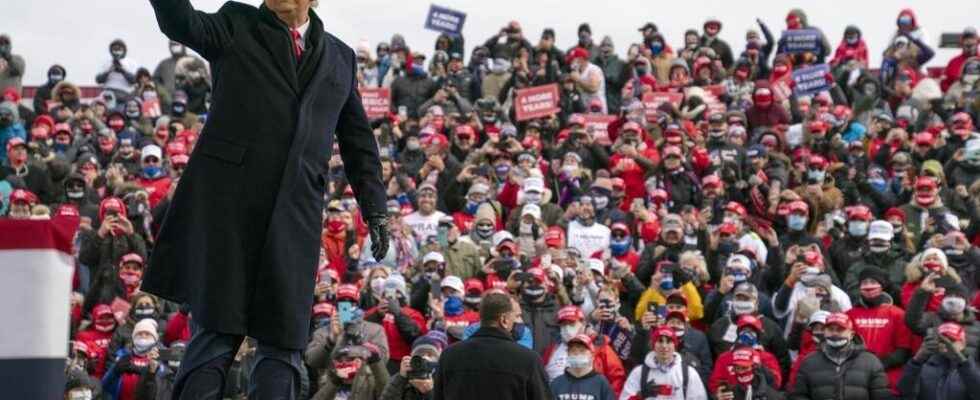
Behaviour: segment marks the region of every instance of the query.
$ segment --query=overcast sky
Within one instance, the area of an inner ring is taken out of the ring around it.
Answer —
[[[895,20],[900,9],[908,6],[917,12],[919,23],[926,31],[931,45],[937,45],[940,32],[959,32],[966,26],[975,24],[980,13],[980,2],[964,0],[907,0],[900,2],[885,0],[798,0],[794,2],[745,0],[680,0],[676,1],[622,0],[561,1],[556,0],[439,0],[438,4],[468,13],[464,28],[467,51],[496,32],[509,20],[518,19],[532,43],[536,43],[543,27],[555,28],[560,48],[571,47],[577,39],[576,30],[579,23],[589,21],[596,41],[606,34],[612,37],[620,54],[624,54],[628,44],[639,40],[637,28],[647,21],[655,22],[673,47],[681,45],[684,29],[699,28],[707,17],[716,16],[723,21],[722,38],[730,42],[736,54],[743,48],[746,29],[755,27],[755,18],[762,18],[777,35],[785,26],[784,19],[790,5],[798,5],[806,11],[811,23],[823,29],[832,45],[836,46],[846,25],[855,24],[861,28],[869,45],[873,64],[880,62],[880,54],[895,29]],[[25,1],[7,0],[0,21],[0,32],[12,35],[13,52],[24,56],[28,65],[24,84],[39,84],[44,81],[47,68],[55,62],[67,67],[69,81],[85,84],[93,83],[96,70],[108,57],[108,43],[115,38],[123,38],[129,44],[129,57],[151,70],[167,53],[166,40],[159,31],[148,0],[63,0]],[[412,49],[431,52],[437,33],[422,29],[430,2],[420,0],[322,0],[318,12],[328,30],[352,46],[362,40],[369,42],[372,50],[378,41],[388,41],[394,32],[402,33]],[[191,0],[196,8],[210,12],[218,9],[225,0]],[[959,51],[942,49],[929,65],[942,65]],[[262,0],[245,0],[257,6]]]

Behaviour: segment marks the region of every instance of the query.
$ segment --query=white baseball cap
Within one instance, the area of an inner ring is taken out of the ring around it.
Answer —
[[[155,156],[157,159],[162,161],[162,151],[160,147],[153,144],[144,146],[141,150],[141,160],[145,160],[148,156]]]
[[[541,219],[541,211],[540,207],[536,204],[525,204],[522,209],[521,216],[531,215],[536,219]]]
[[[868,234],[868,239],[879,239],[887,241],[891,241],[894,236],[894,229],[891,223],[883,220],[875,220],[870,224]]]
[[[450,288],[456,291],[461,294],[465,294],[464,284],[461,278],[451,275],[442,279],[441,284],[441,288]]]
[[[428,252],[423,258],[423,265],[429,262],[434,261],[438,262],[439,263],[444,263],[445,261],[444,257],[441,253],[435,252]]]

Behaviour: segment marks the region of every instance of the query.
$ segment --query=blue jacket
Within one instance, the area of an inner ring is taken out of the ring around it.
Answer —
[[[593,371],[578,379],[567,372],[551,381],[550,386],[554,399],[561,400],[612,400],[617,398],[610,385],[604,376]]]
[[[4,128],[0,128],[0,165],[3,165],[7,163],[7,153],[6,146],[8,141],[14,137],[18,137],[27,141],[27,133],[22,123],[18,122]]]
[[[924,363],[913,360],[906,364],[897,387],[904,399],[941,400],[962,400],[967,399],[980,400],[980,375],[980,371],[974,359],[970,358],[965,362],[956,365],[945,356],[933,355]]]

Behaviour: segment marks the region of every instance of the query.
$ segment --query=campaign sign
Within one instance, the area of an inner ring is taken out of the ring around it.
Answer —
[[[362,104],[368,118],[371,119],[383,118],[390,112],[390,93],[388,88],[373,88],[365,87],[359,89],[362,101]]]
[[[657,116],[657,110],[660,105],[668,102],[679,108],[683,100],[684,95],[682,93],[670,92],[648,92],[643,95],[642,102],[647,120],[652,122],[656,120]]]
[[[801,96],[805,96],[812,95],[824,90],[828,90],[830,86],[826,79],[826,75],[830,73],[830,68],[828,64],[821,64],[798,69],[792,72],[792,78],[795,83],[793,90],[796,95]]]
[[[551,84],[516,90],[515,103],[516,120],[521,121],[544,117],[554,114],[560,111],[559,106],[559,88],[557,84]]]
[[[789,53],[793,53],[816,52],[821,38],[820,30],[812,29],[796,29],[783,31],[780,41],[783,46],[783,51]]]
[[[615,120],[617,116],[605,114],[577,114],[582,116],[585,120],[585,125],[586,131],[590,133],[594,141],[601,145],[610,145],[611,141],[608,134],[608,127],[609,123]]]
[[[450,9],[432,4],[427,15],[425,26],[426,29],[437,31],[457,36],[461,34],[466,15],[464,12]]]

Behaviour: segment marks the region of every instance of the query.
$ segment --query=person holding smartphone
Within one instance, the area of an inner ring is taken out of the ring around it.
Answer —
[[[388,360],[389,348],[384,329],[380,324],[364,320],[359,316],[363,314],[358,306],[359,292],[356,286],[352,284],[342,284],[337,287],[336,294],[336,305],[337,311],[328,325],[315,329],[304,352],[304,359],[308,366],[317,370],[317,376],[323,375],[330,366],[331,356],[335,349],[343,348],[356,345],[365,342],[371,343],[379,349],[382,360]]]

